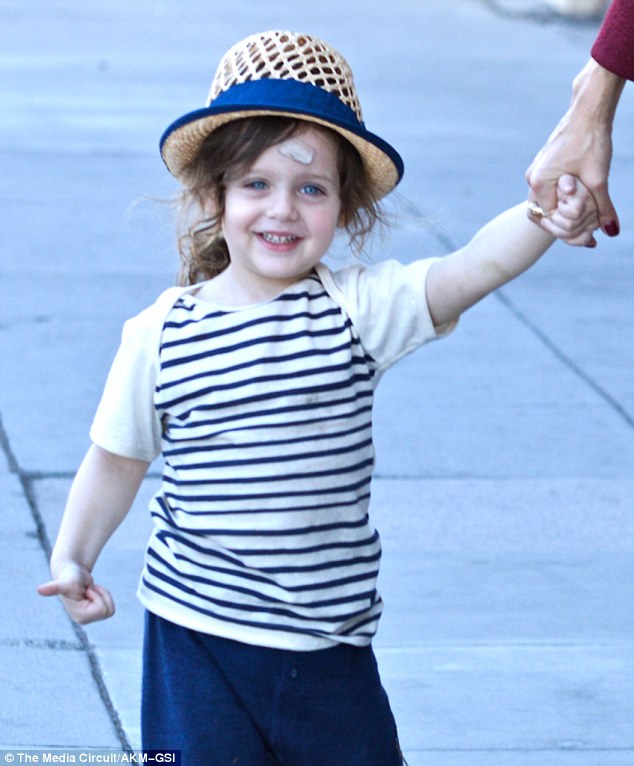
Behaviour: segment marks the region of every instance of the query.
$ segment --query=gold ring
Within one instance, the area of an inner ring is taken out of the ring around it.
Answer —
[[[550,214],[545,212],[537,203],[533,202],[529,202],[528,207],[529,213],[537,218],[546,218],[550,217]]]

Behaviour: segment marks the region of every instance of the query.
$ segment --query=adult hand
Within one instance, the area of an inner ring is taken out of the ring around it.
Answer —
[[[557,186],[559,178],[565,175],[573,175],[581,179],[594,198],[598,210],[600,226],[608,236],[616,236],[619,232],[618,216],[609,194],[608,185],[608,178],[612,154],[611,131],[604,125],[592,125],[573,120],[569,111],[562,119],[544,147],[540,151],[526,172],[526,179],[530,187],[529,199],[539,205],[544,211],[549,212],[557,207]]]
[[[539,152],[526,172],[526,179],[530,187],[529,199],[537,204],[547,213],[557,207],[557,181],[564,174],[577,176],[591,193],[596,203],[601,229],[609,236],[616,236],[619,232],[619,219],[608,190],[608,179],[612,155],[612,122],[624,83],[623,79],[606,70],[591,59],[575,79],[572,103],[545,145]],[[540,223],[533,217],[533,222]]]
[[[557,204],[555,209],[548,216],[540,219],[541,227],[552,235],[560,239],[570,245],[592,247],[596,245],[593,233],[599,226],[598,216],[595,202],[591,194],[579,180],[569,175],[562,175],[557,182],[556,190]],[[531,213],[532,219],[536,214]]]

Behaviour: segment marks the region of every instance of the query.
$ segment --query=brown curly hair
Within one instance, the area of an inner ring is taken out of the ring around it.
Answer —
[[[337,147],[342,207],[341,214],[342,225],[348,233],[353,251],[358,254],[362,251],[365,241],[376,224],[386,222],[383,210],[371,194],[366,172],[361,157],[353,145],[335,131],[299,119],[260,116],[236,120],[218,128],[206,138],[195,160],[186,171],[187,180],[177,200],[179,219],[178,247],[181,259],[179,284],[189,285],[212,278],[222,272],[230,263],[229,251],[220,230],[224,210],[225,180],[229,174],[241,172],[253,164],[263,151],[284,141],[309,126],[323,131],[334,139]]]

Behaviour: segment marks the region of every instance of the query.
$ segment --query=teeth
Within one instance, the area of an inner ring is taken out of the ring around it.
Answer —
[[[271,233],[263,232],[262,237],[268,242],[274,244],[287,244],[296,241],[297,237],[290,235],[285,235],[281,236],[272,234]]]

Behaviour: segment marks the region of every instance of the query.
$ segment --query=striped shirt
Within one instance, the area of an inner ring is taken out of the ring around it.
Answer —
[[[145,459],[160,449],[164,457],[163,484],[149,505],[155,527],[148,546],[138,594],[147,608],[178,624],[240,641],[272,647],[311,650],[342,642],[363,645],[372,641],[383,605],[376,589],[381,552],[380,541],[368,515],[374,454],[372,440],[372,400],[377,378],[394,360],[436,335],[424,301],[424,282],[429,261],[408,267],[388,266],[332,272],[320,266],[318,274],[292,286],[271,302],[230,310],[198,299],[192,289],[170,293],[160,312],[162,322],[141,320],[141,326],[161,327],[152,364],[141,338],[121,344],[137,348],[120,352],[126,363],[113,366],[109,382],[118,367],[139,374],[139,356],[146,360],[143,376],[152,382],[152,413],[132,413],[132,421],[153,421],[146,436],[147,452],[111,441],[113,411],[121,404],[121,391],[105,391],[91,434],[96,443],[115,452]],[[383,293],[397,274],[399,301],[390,306]],[[361,285],[376,292],[370,299],[356,295]],[[360,334],[366,326],[370,344],[369,348]],[[126,335],[132,336],[135,320],[130,320]],[[356,317],[351,300],[365,313]],[[394,318],[399,311],[408,316],[405,322]],[[129,401],[121,407],[130,414],[132,406]],[[409,284],[414,272],[420,282]]]

